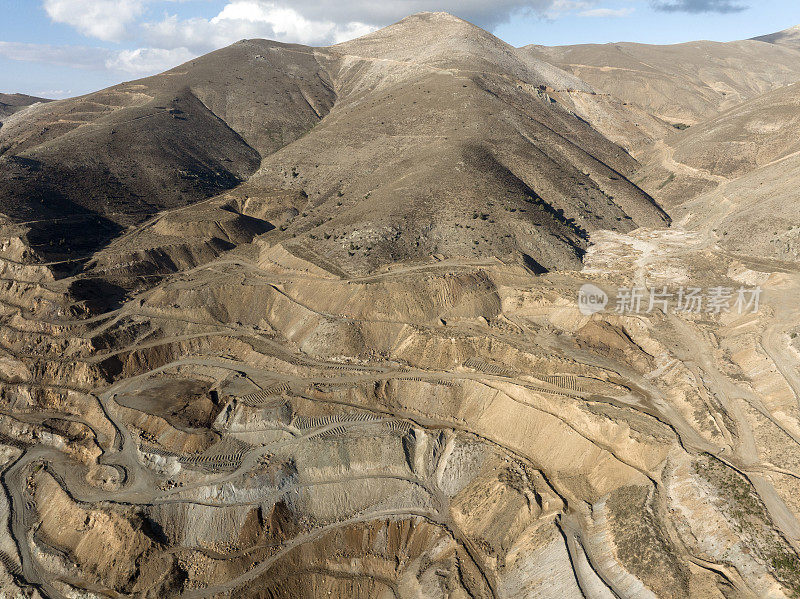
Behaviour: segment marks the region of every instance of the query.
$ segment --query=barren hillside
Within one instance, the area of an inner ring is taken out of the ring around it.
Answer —
[[[675,125],[693,125],[763,93],[800,80],[800,51],[795,47],[769,44],[765,41],[745,40],[726,43],[703,41],[663,46],[631,43],[596,44],[548,47],[532,45],[522,49],[532,56],[549,61],[586,81],[598,89],[612,94],[621,100],[635,105]]]
[[[755,40],[761,41],[782,46],[785,46],[796,49],[800,48],[800,24],[781,31],[766,35],[753,38]]]
[[[738,253],[792,263],[800,259],[800,231],[796,184],[798,180],[800,147],[800,85],[794,84],[763,95],[691,129],[671,142],[674,159],[699,173],[707,173],[718,180],[706,193],[680,203],[674,213],[680,218],[686,218],[690,226],[712,226],[721,246]]]
[[[12,94],[0,93],[0,127],[3,121],[16,112],[38,102],[46,102],[49,100],[23,94]]]
[[[30,239],[37,251],[51,259],[100,249],[127,226],[139,224],[160,210],[187,205],[248,181],[227,198],[226,207],[278,229],[272,235],[315,247],[343,271],[364,272],[400,260],[434,254],[463,257],[514,256],[540,270],[578,267],[588,232],[600,228],[623,230],[666,223],[668,219],[651,198],[626,179],[638,164],[627,154],[544,90],[589,90],[581,81],[539,60],[519,58],[515,49],[464,21],[444,14],[424,14],[356,41],[323,50],[246,40],[158,76],[71,100],[53,103],[5,126],[0,134],[0,208],[17,222],[69,216],[76,225],[69,236],[60,237],[49,222],[32,223]],[[91,231],[80,223],[93,222]]]

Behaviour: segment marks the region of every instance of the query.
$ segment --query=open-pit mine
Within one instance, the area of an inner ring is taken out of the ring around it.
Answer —
[[[447,13],[422,13],[356,40],[323,48],[248,39],[158,75],[64,101],[19,100],[0,116],[0,293],[0,596],[43,598],[360,598],[703,599],[788,598],[800,596],[800,239],[797,186],[800,176],[800,47],[790,33],[726,44],[577,46],[516,48]],[[584,285],[608,303],[580,303]]]

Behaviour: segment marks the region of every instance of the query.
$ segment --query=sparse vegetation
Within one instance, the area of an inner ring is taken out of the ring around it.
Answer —
[[[650,499],[650,489],[643,487],[631,486],[622,488],[613,493],[606,504],[611,516],[611,524],[617,555],[627,569],[633,573],[661,597],[669,597],[675,599],[683,599],[689,595],[688,572],[675,555],[676,551],[669,543],[669,537],[659,519],[654,503]]]
[[[777,533],[767,510],[754,488],[745,477],[712,456],[706,454],[695,461],[695,471],[717,489],[719,498],[726,506],[725,514],[730,518],[733,525],[742,538],[772,569],[776,577],[792,591],[795,597],[800,597],[800,559],[781,535]]]
[[[668,177],[658,186],[659,191],[660,190],[664,188],[675,180],[675,173],[670,173]]]

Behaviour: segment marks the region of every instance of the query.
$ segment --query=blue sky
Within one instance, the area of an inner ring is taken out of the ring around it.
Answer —
[[[191,58],[243,38],[261,37],[321,46],[349,39],[423,10],[445,10],[476,23],[515,46],[535,43],[548,45],[624,41],[652,43],[675,43],[699,39],[730,41],[773,32],[800,24],[800,3],[795,0],[505,0],[490,2],[483,0],[403,0],[378,2],[361,0],[213,0],[0,0],[0,90],[58,98],[76,95],[165,70]]]

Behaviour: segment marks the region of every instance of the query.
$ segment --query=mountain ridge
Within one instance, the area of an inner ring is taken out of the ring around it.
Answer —
[[[795,26],[770,34],[755,37],[750,39],[780,45],[785,45],[794,48],[800,48],[800,25],[795,25]]]
[[[16,112],[20,111],[33,104],[52,101],[47,99],[18,93],[4,93],[0,92],[0,126],[2,126],[3,121]]]
[[[621,229],[667,222],[668,217],[649,196],[627,178],[637,166],[628,153],[592,128],[555,92],[597,94],[553,65],[519,54],[517,50],[471,24],[448,15],[425,12],[358,39],[325,49],[247,39],[158,75],[123,84],[79,98],[49,104],[0,130],[0,161],[17,166],[6,169],[0,208],[21,221],[32,220],[16,201],[21,185],[34,189],[36,198],[65,196],[59,209],[99,215],[113,223],[103,230],[138,225],[159,211],[222,195],[218,201],[262,221],[274,238],[292,234],[344,262],[365,272],[393,261],[439,253],[455,256],[501,256],[528,261],[538,270],[578,267],[588,232],[599,227]],[[69,186],[77,156],[93,145],[116,141],[107,155],[93,151],[81,185]],[[174,139],[184,139],[170,151],[154,136],[167,125]],[[452,102],[463,103],[473,124],[464,123],[464,112],[441,109]],[[45,239],[58,228],[39,223],[37,239]],[[352,230],[376,231],[374,239],[351,239]],[[135,140],[151,149],[133,154],[124,140]],[[218,130],[198,146],[189,140],[207,130]],[[102,249],[109,239],[104,235],[82,245]],[[37,247],[58,257],[60,248],[39,242]],[[238,157],[230,165],[221,160],[227,151]],[[163,172],[175,175],[155,174],[156,164],[169,165]],[[530,151],[539,157],[537,162],[521,160]],[[461,197],[461,205],[435,199]],[[437,35],[443,21],[452,31]],[[455,222],[465,233],[451,231]]]
[[[543,60],[549,60],[577,76],[587,80],[598,89],[611,93],[621,100],[634,104],[673,124],[682,125],[694,124],[760,94],[800,80],[800,52],[796,49],[753,40],[730,42],[692,42],[670,45],[649,45],[630,42],[549,47],[530,45],[521,49]]]

